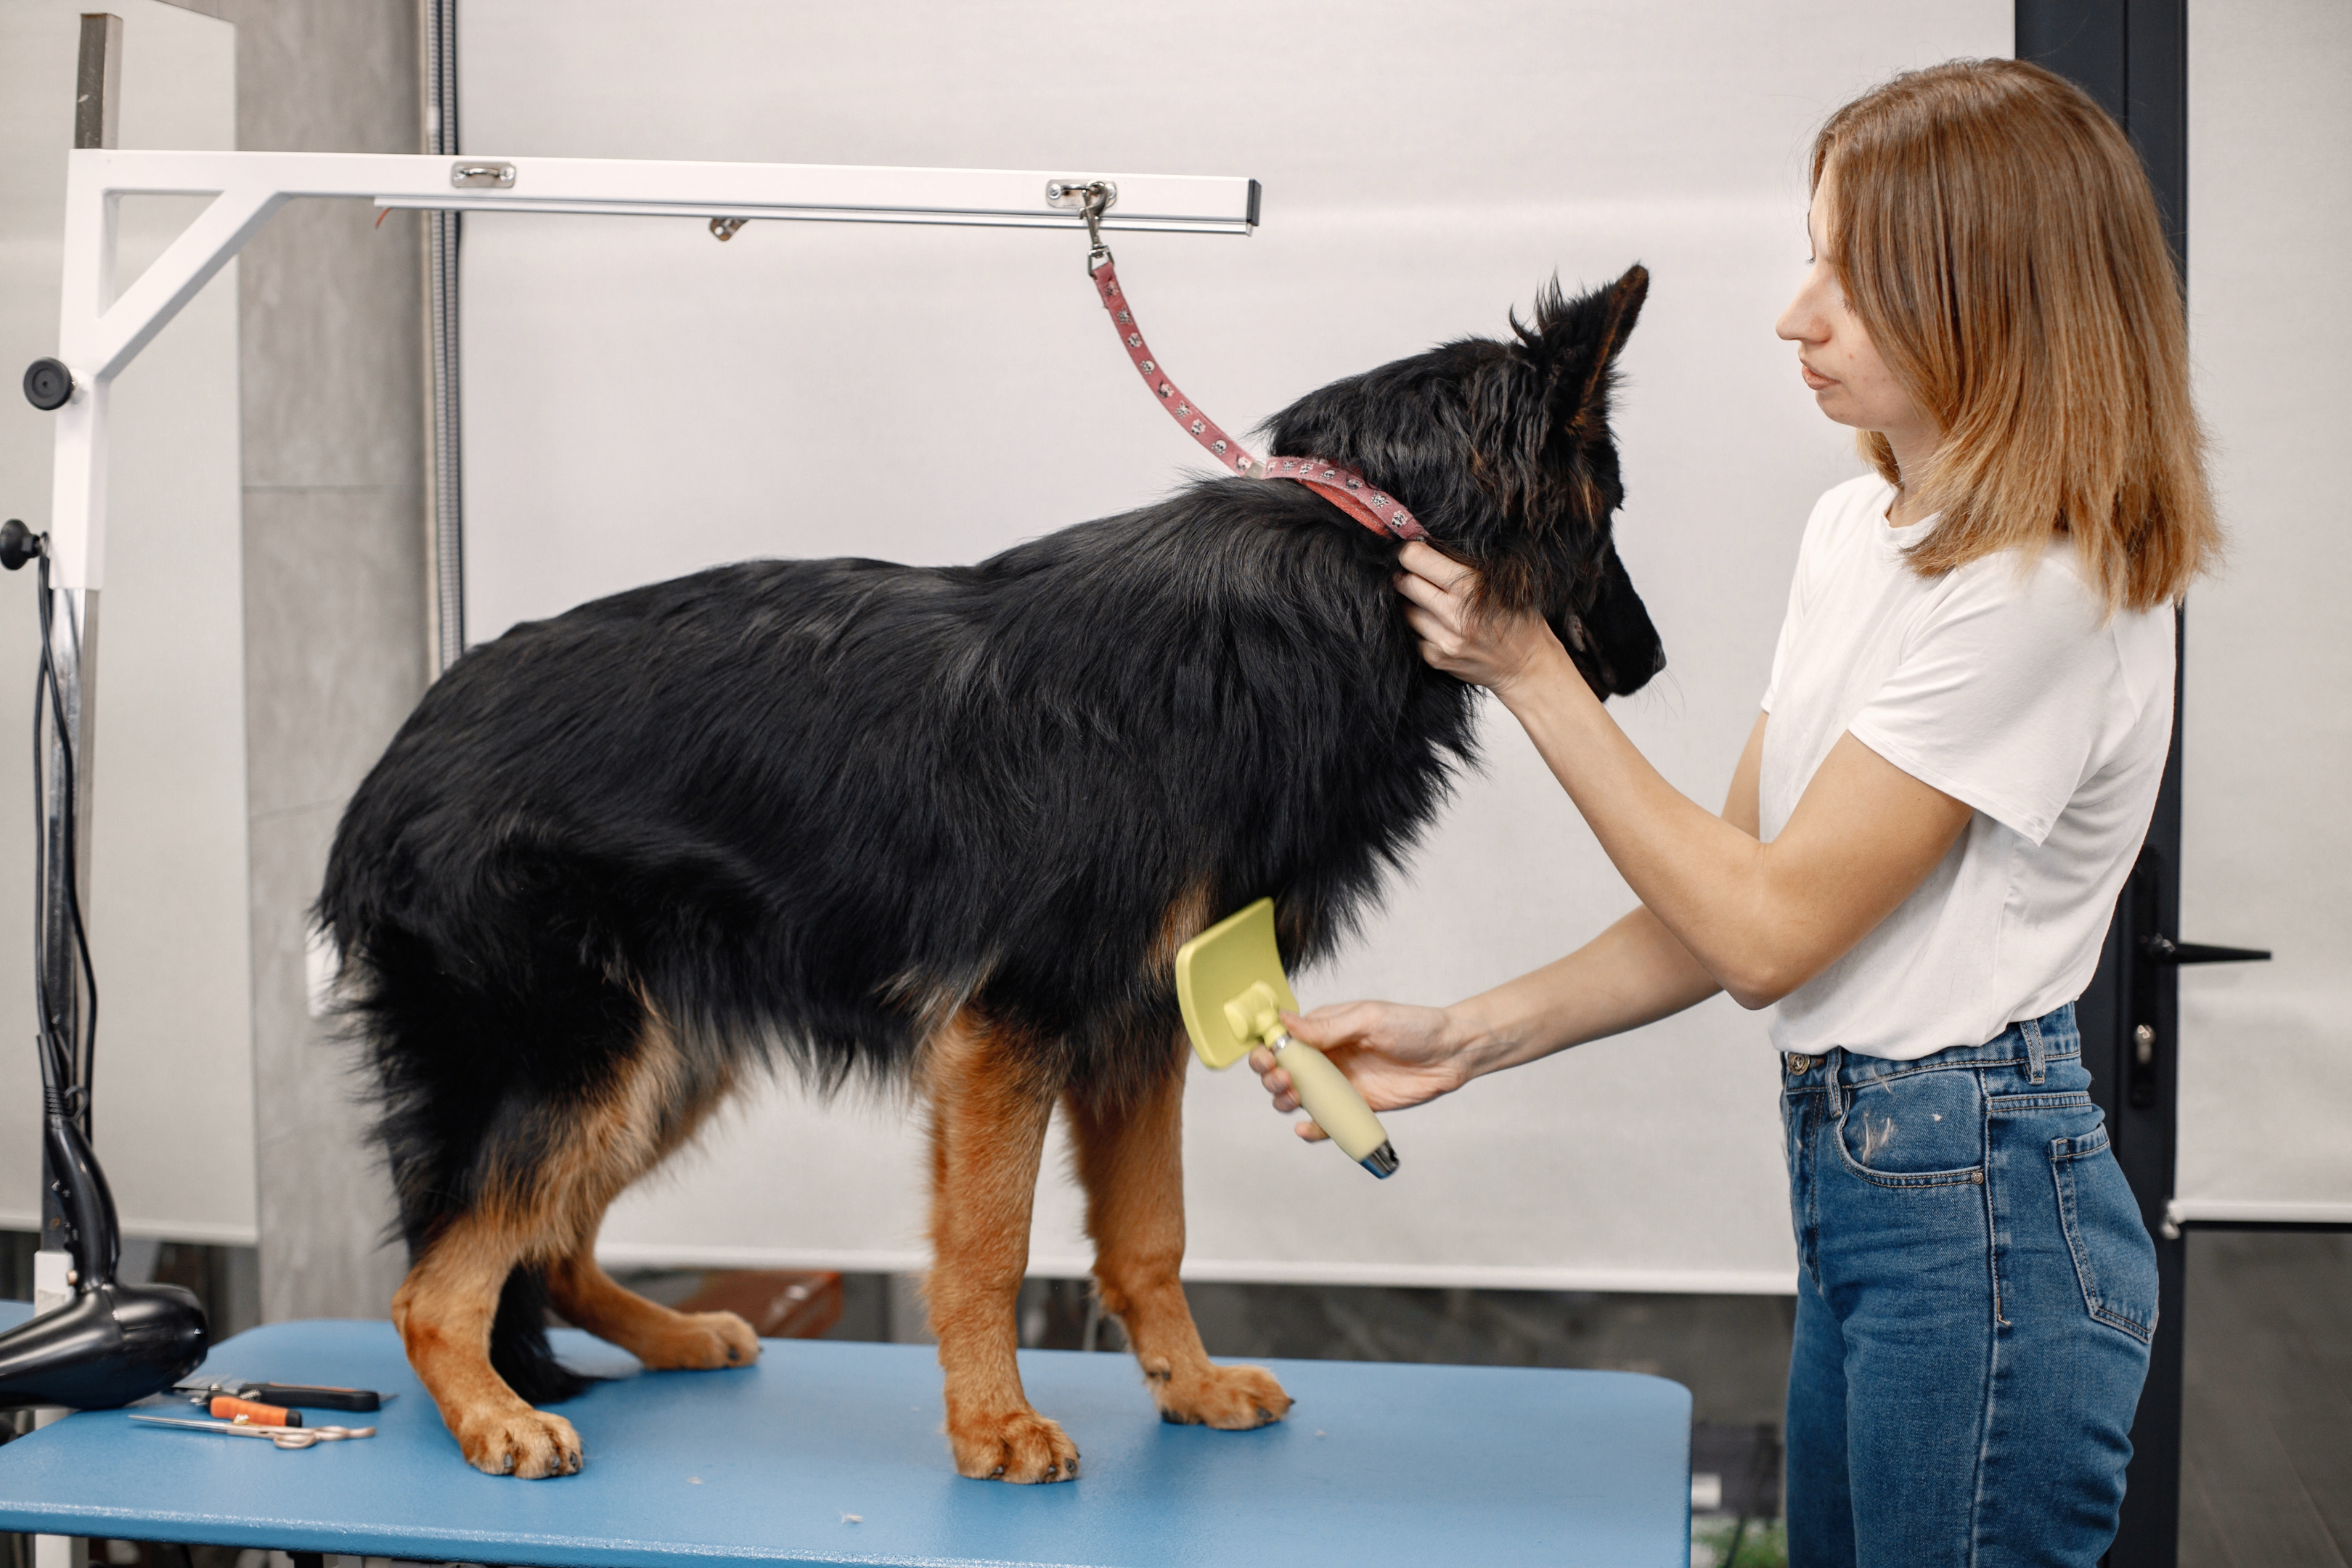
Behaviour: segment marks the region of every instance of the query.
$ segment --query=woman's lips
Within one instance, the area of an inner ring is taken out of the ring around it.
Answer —
[[[1833,379],[1819,374],[1809,365],[1801,361],[1800,365],[1801,374],[1807,387],[1811,390],[1818,392],[1835,384]]]

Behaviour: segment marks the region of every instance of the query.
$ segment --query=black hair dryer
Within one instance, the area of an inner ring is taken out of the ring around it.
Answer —
[[[0,1405],[61,1405],[82,1409],[119,1407],[165,1389],[201,1364],[208,1348],[210,1325],[195,1296],[175,1286],[122,1284],[116,1279],[120,1246],[119,1223],[110,1190],[51,1052],[44,1049],[44,1163],[72,1259],[70,1300],[0,1335]],[[0,525],[0,564],[13,571],[43,554],[43,542],[16,520]]]
[[[108,1184],[79,1124],[52,1099],[45,1118],[45,1146],[52,1180],[62,1205],[74,1264],[72,1300],[0,1335],[0,1405],[55,1405],[86,1409],[120,1406],[164,1390],[191,1372],[204,1360],[209,1342],[208,1319],[194,1294],[174,1285],[124,1285],[114,1279],[120,1245],[116,1214]]]

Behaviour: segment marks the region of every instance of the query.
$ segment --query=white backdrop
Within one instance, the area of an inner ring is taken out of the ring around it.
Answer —
[[[2183,934],[2195,940],[2275,949],[2273,963],[2184,970],[2181,1005],[2184,1058],[2178,1203],[2189,1217],[2352,1220],[2352,820],[2342,802],[2352,764],[2352,620],[2343,605],[2352,559],[2340,455],[2352,416],[2352,302],[2346,298],[2344,260],[2352,246],[2352,9],[2326,0],[2235,0],[2189,8],[2190,314],[2203,411],[2214,436],[2216,487],[2232,535],[2230,569],[2189,599],[2186,651]]]
[[[89,915],[100,994],[95,1131],[126,1230],[134,1235],[249,1245],[256,1237],[242,624],[236,271],[232,262],[118,380],[112,404],[109,575],[100,595]],[[55,420],[16,395],[15,378],[31,359],[57,352],[66,158],[70,147],[80,0],[6,0],[0,15],[0,513],[47,527]],[[37,643],[33,569],[0,577],[0,1226],[39,1228],[39,1089],[31,1037],[32,866],[31,693]],[[124,20],[120,138],[122,147],[221,150],[235,145],[235,31],[227,23],[154,0],[107,5]],[[122,201],[117,284],[127,289],[207,199],[134,195]]]
[[[1426,5],[1213,4],[1159,9],[1075,4],[814,5],[730,0],[467,0],[459,16],[466,152],[1251,174],[1265,184],[1256,237],[1119,237],[1120,268],[1174,374],[1232,429],[1329,380],[1462,333],[1496,333],[1549,276],[1599,283],[1641,258],[1655,283],[1624,362],[1622,552],[1666,640],[1669,672],[1618,710],[1641,746],[1681,788],[1715,802],[1757,710],[1801,523],[1815,495],[1857,468],[1846,434],[1819,418],[1770,325],[1802,270],[1803,150],[1827,110],[1899,67],[2011,47],[2008,0],[1637,7],[1597,3]],[[1188,445],[1142,395],[1100,318],[1072,234],[754,223],[724,247],[688,220],[468,216],[463,258],[468,638],[633,584],[741,556],[856,553],[921,563],[970,562],[1023,538],[1150,500],[1185,473]],[[1592,1046],[1391,1121],[1404,1173],[1377,1185],[1330,1151],[1299,1146],[1244,1076],[1193,1073],[1186,1142],[1192,1276],[1614,1289],[1787,1289],[1792,1279],[1771,1056],[1759,1021],[1720,1000],[1634,1037]],[[1358,948],[1297,985],[1309,1003],[1367,994],[1442,1003],[1555,957],[1621,913],[1631,897],[1508,721],[1490,724],[1487,771],[1466,785]],[[615,1207],[603,1249],[617,1260],[908,1268],[922,1262],[918,1135],[896,1106],[814,1109],[783,1089],[749,1105],[671,1176]],[[1056,1167],[1040,1199],[1032,1268],[1082,1272],[1076,1200]],[[990,476],[941,507],[930,477],[950,468]]]

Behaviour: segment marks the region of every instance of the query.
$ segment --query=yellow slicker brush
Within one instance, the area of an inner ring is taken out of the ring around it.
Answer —
[[[1316,1047],[1291,1037],[1280,1023],[1279,1012],[1300,1010],[1285,975],[1276,945],[1273,901],[1262,899],[1206,930],[1180,949],[1175,961],[1176,984],[1183,1021],[1197,1055],[1212,1069],[1223,1070],[1264,1044],[1288,1072],[1301,1107],[1344,1152],[1379,1178],[1393,1174],[1400,1162],[1381,1125],[1345,1076]]]

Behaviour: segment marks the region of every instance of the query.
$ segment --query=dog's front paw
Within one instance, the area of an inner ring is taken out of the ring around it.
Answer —
[[[1250,1429],[1282,1419],[1293,1403],[1272,1374],[1261,1367],[1209,1365],[1187,1371],[1165,1363],[1145,1364],[1146,1376],[1164,1421],[1232,1430]]]
[[[1013,1411],[977,1415],[950,1414],[948,1429],[960,1475],[1020,1483],[1044,1483],[1076,1478],[1080,1454],[1057,1423],[1026,1408]]]
[[[487,1412],[464,1421],[457,1436],[464,1457],[475,1468],[491,1475],[509,1475],[521,1479],[541,1479],[575,1473],[583,1468],[583,1448],[576,1431],[565,1418],[517,1403],[513,1408]]]
[[[704,1370],[749,1365],[760,1357],[759,1340],[748,1322],[733,1312],[722,1310],[675,1315],[675,1319],[642,1344],[631,1347],[644,1365],[656,1370],[682,1369]]]

